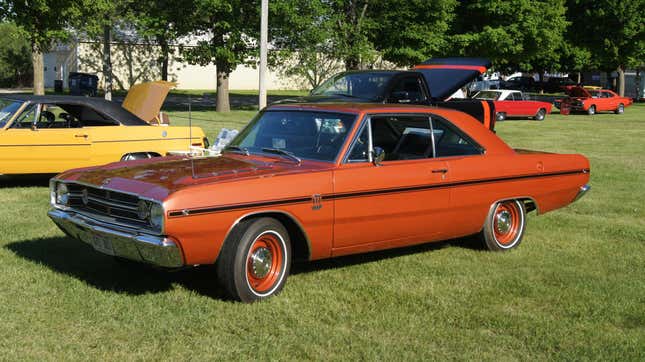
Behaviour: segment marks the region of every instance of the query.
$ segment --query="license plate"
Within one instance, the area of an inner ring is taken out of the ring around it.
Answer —
[[[91,237],[92,245],[94,249],[105,254],[114,255],[114,249],[113,251],[112,241],[107,237],[103,235],[99,234],[92,234]]]

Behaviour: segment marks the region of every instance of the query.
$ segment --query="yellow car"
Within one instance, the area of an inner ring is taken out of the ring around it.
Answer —
[[[188,151],[193,147],[208,147],[208,142],[200,127],[178,127],[149,124],[156,118],[167,92],[155,92],[150,89],[159,88],[157,83],[154,87],[138,87],[130,91],[123,106],[117,103],[95,98],[64,96],[7,95],[0,98],[0,174],[35,174],[58,173],[68,169],[103,164],[116,161],[164,156],[171,151]]]

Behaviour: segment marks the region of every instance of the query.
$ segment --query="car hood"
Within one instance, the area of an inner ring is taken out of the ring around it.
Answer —
[[[133,85],[129,90],[121,106],[146,122],[151,123],[159,113],[168,93],[177,83],[162,81],[154,81]]]
[[[224,155],[217,157],[198,158],[170,157],[134,161],[118,162],[98,167],[72,170],[66,172],[56,177],[59,179],[136,194],[148,198],[162,200],[168,195],[180,189],[194,185],[209,183],[224,182],[249,178],[268,177],[280,174],[295,172],[307,172],[331,167],[331,164],[309,161],[303,161],[301,165],[286,159],[255,156]]]

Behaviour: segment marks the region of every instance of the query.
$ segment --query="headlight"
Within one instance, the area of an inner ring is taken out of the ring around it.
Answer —
[[[164,210],[162,205],[157,203],[152,203],[151,207],[150,208],[150,214],[149,216],[150,220],[150,224],[154,227],[161,230],[163,225],[164,217]]]
[[[56,184],[55,195],[55,204],[60,205],[66,206],[68,204],[69,200],[69,191],[65,183],[60,183],[60,182]]]
[[[138,203],[137,208],[137,214],[138,218],[142,220],[145,220],[149,217],[150,213],[150,203],[144,200],[140,200]]]

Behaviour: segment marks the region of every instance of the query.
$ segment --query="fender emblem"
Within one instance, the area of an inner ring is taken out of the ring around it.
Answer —
[[[105,179],[103,182],[102,180],[101,186],[105,186],[111,182],[111,180],[112,179],[109,178]]]
[[[313,202],[312,210],[318,210],[322,208],[322,198],[320,194],[315,194],[313,195],[312,196],[312,204]]]

